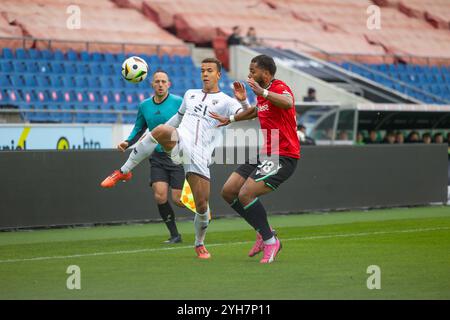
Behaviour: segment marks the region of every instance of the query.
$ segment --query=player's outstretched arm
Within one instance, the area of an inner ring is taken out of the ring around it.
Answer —
[[[257,108],[255,107],[249,107],[247,110],[240,112],[235,115],[231,115],[230,117],[223,116],[218,114],[214,112],[209,112],[210,117],[219,121],[220,123],[216,126],[219,127],[225,126],[233,122],[238,121],[249,120],[254,118],[257,117]]]

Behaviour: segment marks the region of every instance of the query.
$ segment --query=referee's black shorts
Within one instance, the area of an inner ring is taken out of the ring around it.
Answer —
[[[182,189],[184,184],[185,176],[183,165],[178,165],[174,164],[169,156],[166,152],[160,152],[154,151],[149,159],[151,171],[150,172],[150,179],[149,184],[151,187],[153,183],[158,182],[166,182],[173,189]]]
[[[239,166],[235,171],[239,175],[246,179],[250,177],[257,181],[263,181],[269,187],[274,190],[276,189],[293,174],[297,166],[298,159],[282,156],[277,159],[259,159],[252,161],[246,161],[246,163]]]

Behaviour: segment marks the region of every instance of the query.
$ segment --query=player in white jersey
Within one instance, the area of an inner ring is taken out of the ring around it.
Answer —
[[[131,170],[143,160],[149,157],[159,143],[166,152],[170,153],[174,161],[180,161],[184,165],[186,176],[193,194],[197,212],[194,219],[195,233],[195,248],[198,258],[207,259],[211,257],[204,245],[204,241],[209,220],[209,208],[208,203],[210,191],[210,177],[209,166],[211,162],[211,156],[214,148],[212,140],[218,125],[219,121],[209,116],[211,112],[232,118],[237,112],[246,110],[249,106],[246,96],[244,85],[238,82],[234,82],[234,92],[236,100],[221,92],[218,85],[221,74],[221,62],[213,57],[202,60],[201,69],[201,75],[204,89],[190,90],[186,92],[179,110],[166,124],[157,126],[138,143],[123,166],[104,180],[109,180],[113,185],[119,181],[126,181],[132,178]]]

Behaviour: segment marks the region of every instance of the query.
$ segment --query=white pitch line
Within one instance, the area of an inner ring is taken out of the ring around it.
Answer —
[[[110,255],[133,254],[140,253],[144,253],[173,250],[192,249],[192,246],[180,246],[176,247],[156,248],[151,248],[119,251],[101,252],[60,256],[49,256],[28,258],[0,260],[0,263],[10,263],[21,262],[40,261],[62,259],[68,259],[77,258],[92,257]],[[323,239],[349,237],[362,237],[367,236],[388,234],[405,233],[411,233],[432,231],[449,230],[450,227],[437,227],[433,228],[409,229],[402,230],[381,231],[357,233],[339,234],[333,234],[314,236],[298,237],[294,238],[280,239],[284,242],[289,241],[314,240]],[[221,243],[212,244],[208,244],[208,247],[213,247],[229,245],[237,245],[253,243],[255,241],[243,241],[239,242]]]

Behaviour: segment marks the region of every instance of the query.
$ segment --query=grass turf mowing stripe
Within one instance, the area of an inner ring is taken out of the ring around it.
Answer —
[[[110,255],[132,254],[174,250],[192,249],[192,246],[183,246],[181,247],[155,248],[147,248],[131,250],[115,251],[68,255],[64,256],[54,256],[14,259],[0,260],[0,264],[7,263],[27,262],[34,261],[39,261],[61,259],[67,259],[87,257],[92,257]],[[405,233],[427,232],[434,231],[449,230],[450,227],[436,227],[434,228],[408,229],[400,230],[384,231],[364,232],[360,233],[334,234],[323,235],[281,239],[283,242],[288,241],[297,241],[308,240],[323,239],[349,237],[359,237],[379,235]],[[242,242],[219,243],[213,243],[208,245],[208,247],[212,247],[232,245],[237,245],[253,243],[253,241],[240,241]]]
[[[167,230],[158,223],[150,223],[148,224],[132,224],[113,226],[82,227],[44,230],[8,232],[0,232],[0,247],[5,246],[24,244],[50,243],[63,241],[74,242],[89,240],[122,239],[132,237],[137,238],[148,237],[149,235],[162,236],[167,234]],[[271,224],[276,228],[293,227],[293,226],[304,227],[369,222],[437,218],[450,217],[450,206],[438,206],[436,207],[427,207],[384,209],[366,211],[358,211],[323,213],[309,213],[294,215],[271,215],[269,219]],[[241,217],[227,217],[229,218],[213,219],[214,232],[249,230],[249,227]],[[186,221],[177,221],[177,225],[181,234],[193,233],[192,221]]]

